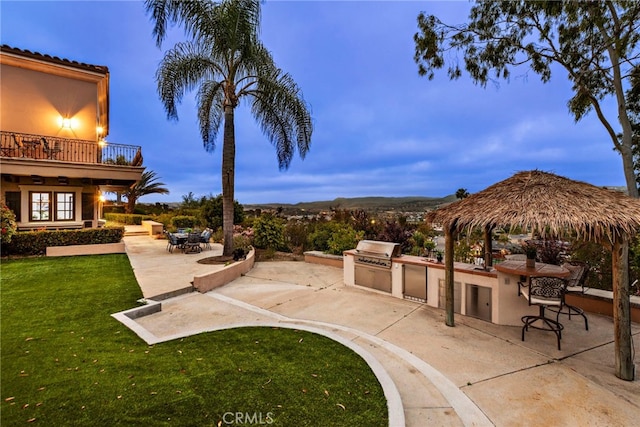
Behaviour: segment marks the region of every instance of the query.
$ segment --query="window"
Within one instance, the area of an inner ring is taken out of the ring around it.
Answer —
[[[73,220],[75,211],[74,206],[74,193],[66,193],[58,192],[60,193],[55,193],[56,200],[55,221]]]
[[[29,215],[30,221],[69,221],[75,219],[75,193],[71,192],[29,192],[30,202],[30,210]]]
[[[50,203],[51,193],[47,192],[30,192],[30,221],[46,221],[50,220]]]

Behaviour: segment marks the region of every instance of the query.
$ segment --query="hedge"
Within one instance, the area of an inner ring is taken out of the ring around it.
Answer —
[[[105,227],[92,229],[70,230],[40,231],[19,232],[13,235],[10,243],[6,244],[2,244],[2,255],[42,255],[46,253],[46,248],[52,246],[62,246],[94,244],[117,243],[121,241],[124,235],[124,227]]]
[[[194,228],[198,223],[197,217],[193,216],[188,216],[182,215],[173,217],[171,221],[172,225],[176,228]]]
[[[109,221],[127,225],[141,225],[143,220],[153,219],[150,215],[132,214],[110,213],[105,213],[104,216],[107,221]]]

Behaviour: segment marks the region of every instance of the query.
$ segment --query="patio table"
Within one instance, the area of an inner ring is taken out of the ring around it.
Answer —
[[[176,236],[176,238],[178,245],[177,247],[180,249],[184,249],[184,245],[187,241],[188,237],[188,233],[172,233],[175,238]]]
[[[536,262],[534,267],[526,267],[526,260],[508,260],[494,266],[496,270],[504,273],[528,278],[533,277],[539,277],[546,276],[564,278],[570,276],[570,271],[564,267],[552,264],[548,264],[540,262]]]

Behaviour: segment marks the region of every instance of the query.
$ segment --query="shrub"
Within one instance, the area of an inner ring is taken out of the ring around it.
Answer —
[[[338,224],[334,222],[320,222],[315,225],[315,230],[308,235],[308,246],[311,250],[315,250],[325,252],[329,251],[329,241],[334,231],[338,228]]]
[[[400,244],[403,253],[410,253],[412,246],[410,239],[413,234],[412,228],[401,218],[397,221],[387,221],[384,226],[383,231],[378,236],[378,240],[388,242],[392,242]]]
[[[223,205],[222,194],[215,197],[210,197],[203,201],[200,213],[203,223],[208,227],[215,230],[223,226]],[[243,222],[245,216],[243,206],[238,202],[234,200],[234,215],[233,224],[239,224]]]
[[[39,231],[19,232],[14,235],[10,243],[1,245],[3,254],[22,255],[41,255],[46,253],[46,248],[52,246],[62,246],[94,244],[117,243],[121,241],[124,235],[124,227],[103,227],[105,228],[73,230]]]
[[[172,218],[171,221],[172,226],[176,228],[194,228],[198,223],[198,219],[194,216],[190,216],[180,215]]]
[[[537,259],[542,262],[550,264],[561,265],[564,261],[565,256],[566,252],[566,248],[564,244],[560,241],[554,240],[544,240],[537,243]]]
[[[285,226],[284,228],[283,220],[270,213],[263,213],[260,217],[255,220],[253,228],[254,234],[254,243],[257,248],[279,250],[287,250],[285,243],[284,232]]]
[[[1,243],[10,243],[13,235],[16,233],[16,229],[15,214],[2,202],[0,206],[0,220],[1,232],[0,239]]]
[[[307,241],[309,233],[308,223],[298,220],[290,220],[285,227],[285,238],[288,245],[292,248],[298,248],[304,251],[307,245]]]
[[[571,261],[579,261],[583,262],[588,266],[588,270],[586,282],[588,287],[606,290],[612,290],[612,265],[611,250],[596,242],[590,241],[575,240],[572,244],[571,249]]]
[[[224,239],[224,236],[222,228],[219,228],[213,232],[211,238],[212,241],[216,243],[223,243]]]
[[[352,226],[342,223],[336,227],[328,241],[328,253],[336,255],[341,255],[346,250],[352,249],[356,247],[358,242],[363,239],[364,231],[356,231]]]
[[[235,234],[233,240],[233,256],[234,260],[244,259],[251,249],[251,243],[249,238],[241,234]]]
[[[172,224],[172,218],[177,215],[170,213],[165,213],[153,217],[153,221],[159,222],[163,224],[165,229],[168,229]]]

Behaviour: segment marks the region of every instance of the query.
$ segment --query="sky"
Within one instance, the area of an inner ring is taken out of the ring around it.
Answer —
[[[522,170],[538,169],[600,186],[625,186],[621,159],[593,111],[577,124],[566,105],[573,92],[565,72],[555,68],[550,82],[545,84],[526,68],[514,70],[511,80],[480,87],[465,77],[451,82],[443,69],[431,81],[419,75],[413,57],[418,14],[423,11],[453,25],[466,22],[471,4],[465,1],[294,1],[268,0],[263,3],[260,36],[278,66],[294,78],[311,109],[314,126],[310,150],[303,160],[296,154],[288,170],[279,171],[276,152],[251,115],[249,105],[243,102],[236,110],[236,160],[235,197],[241,204],[292,203],[350,197],[380,196],[395,197],[413,196],[444,197],[463,187],[473,194]],[[190,192],[197,197],[221,194],[221,130],[214,153],[205,152],[197,124],[194,92],[185,96],[178,108],[179,121],[169,121],[157,93],[155,73],[165,51],[186,38],[181,28],[173,27],[161,48],[156,47],[151,21],[140,1],[12,1],[0,0],[0,43],[84,63],[107,66],[110,72],[110,142],[142,146],[146,169],[156,172],[171,194],[143,196],[139,203],[180,202]],[[612,99],[604,106],[615,117]]]

